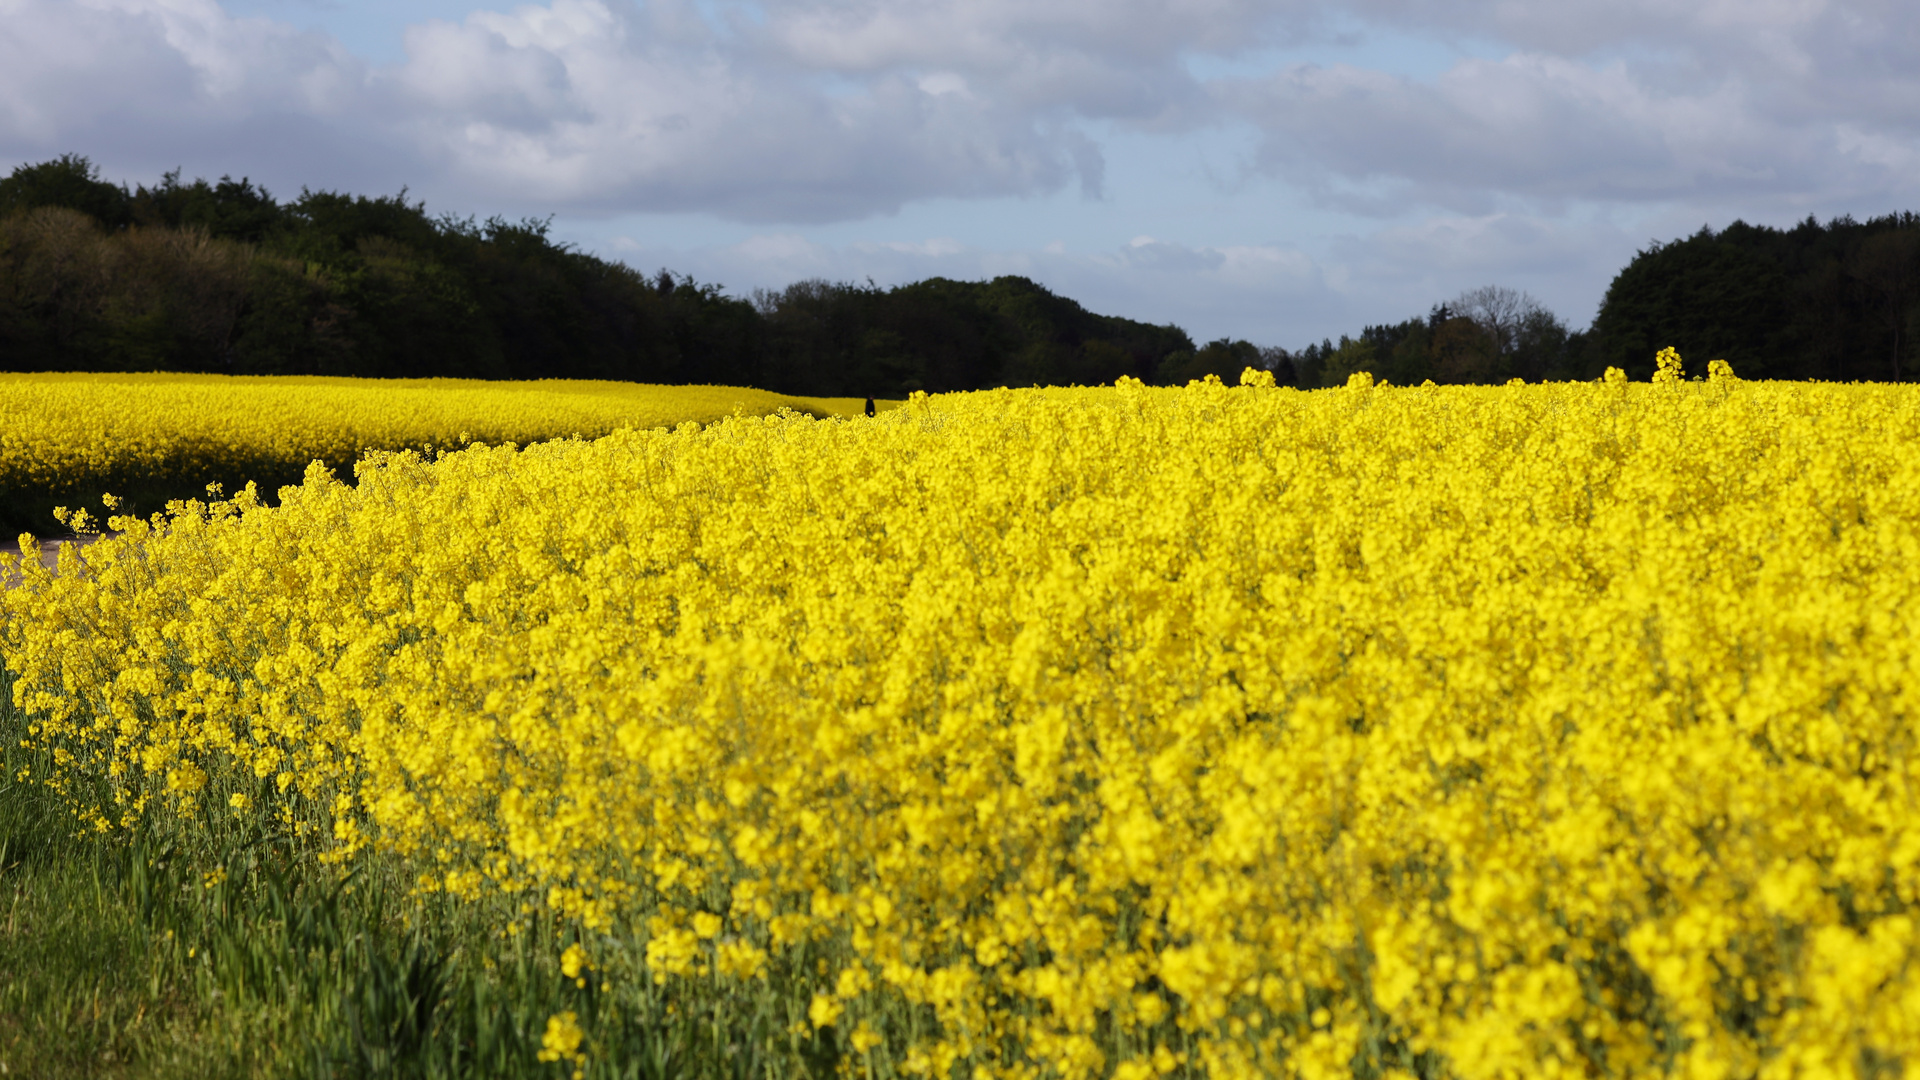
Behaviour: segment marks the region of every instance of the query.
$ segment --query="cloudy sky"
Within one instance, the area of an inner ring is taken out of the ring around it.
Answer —
[[[406,187],[436,212],[552,216],[561,237],[646,270],[666,266],[741,294],[811,276],[893,283],[933,276],[1028,275],[1101,311],[1288,347],[1416,314],[1465,289],[1492,282],[1531,291],[1577,328],[1588,324],[1612,275],[1646,243],[1741,219],[1769,224],[1920,208],[1920,11],[1903,0],[1014,0],[560,0],[521,6],[465,0],[0,0],[0,169],[70,151],[89,155],[111,179],[152,182],[164,170],[251,177],[286,198],[304,185],[383,195]]]

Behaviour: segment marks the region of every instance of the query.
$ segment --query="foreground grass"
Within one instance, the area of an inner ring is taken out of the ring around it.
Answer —
[[[633,1078],[766,1076],[815,1071],[803,1060],[771,1061],[762,1051],[773,1033],[764,1009],[721,999],[668,1001],[649,987],[625,987],[617,1002],[592,983],[562,978],[555,927],[490,905],[425,904],[408,897],[392,866],[369,864],[341,872],[301,857],[282,837],[254,836],[213,860],[148,829],[117,839],[78,836],[55,796],[18,776],[46,764],[17,749],[23,721],[0,692],[0,734],[8,745],[0,791],[0,1076],[44,1078],[565,1077],[573,1064],[538,1060],[548,1017],[570,1009],[592,1024],[600,1053],[585,1063],[583,1076]]]

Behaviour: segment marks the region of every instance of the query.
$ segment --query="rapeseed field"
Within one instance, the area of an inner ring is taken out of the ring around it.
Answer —
[[[1250,369],[1242,382],[917,396],[872,420],[743,415],[688,429],[363,458],[352,487],[316,467],[273,508],[250,493],[114,523],[120,534],[0,595],[21,765],[100,843],[138,833],[196,860],[197,889],[223,888],[241,846],[271,837],[313,875],[393,874],[413,901],[495,913],[459,954],[490,973],[537,946],[554,991],[520,1060],[529,1075],[634,1076],[621,1033],[634,1016],[701,1017],[746,1035],[659,1074],[1143,1080],[1153,1077],[1853,1077],[1902,1075],[1920,1053],[1920,766],[1913,729],[1920,530],[1920,394],[1903,386],[1743,383],[1723,362],[1692,380],[1669,351],[1654,382],[1390,388],[1359,374],[1345,388],[1302,394]]]
[[[231,490],[252,478],[269,497],[282,483],[295,483],[313,460],[345,473],[365,452],[458,447],[466,441],[525,444],[557,437],[597,437],[617,430],[706,423],[737,411],[760,415],[784,408],[821,415],[854,415],[864,403],[853,399],[802,399],[746,388],[555,380],[513,382],[452,379],[380,380],[342,377],[59,373],[0,375],[0,524],[45,533],[54,528],[50,507],[92,505],[106,491],[150,512],[218,481]]]

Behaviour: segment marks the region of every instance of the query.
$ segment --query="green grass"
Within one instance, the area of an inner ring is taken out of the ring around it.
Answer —
[[[590,944],[612,984],[577,985],[559,972],[559,954],[572,931],[506,902],[454,903],[408,896],[397,865],[370,860],[350,870],[323,865],[282,837],[205,826],[166,835],[163,819],[120,836],[79,836],[56,796],[17,775],[47,764],[20,744],[25,725],[0,674],[0,759],[0,1052],[0,1077],[153,1078],[568,1077],[571,1065],[536,1060],[548,1017],[572,1009],[590,1034],[585,1077],[646,1079],[828,1076],[836,1053],[830,1031],[815,1040],[792,1036],[795,995],[703,993],[697,981],[662,989],[644,974],[640,940],[631,933],[608,933]],[[194,850],[190,837],[222,834],[221,850]]]

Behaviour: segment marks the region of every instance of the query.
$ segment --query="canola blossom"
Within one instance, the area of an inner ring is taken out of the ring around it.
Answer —
[[[277,817],[330,859],[403,858],[427,891],[519,895],[592,931],[564,960],[568,978],[720,984],[789,1001],[797,1038],[836,1037],[847,1070],[937,1077],[1540,1076],[1834,1077],[1898,1074],[1920,1057],[1920,776],[1914,648],[1920,602],[1920,393],[1904,387],[1745,383],[1723,365],[1692,381],[1669,354],[1656,381],[1468,388],[1349,386],[1302,394],[1251,371],[1240,386],[1003,391],[915,399],[877,418],[733,417],[705,428],[368,459],[353,488],[316,469],[274,509],[241,499],[141,524],[0,596],[14,694],[79,813],[103,831],[148,814],[207,821],[206,806]],[[562,1065],[592,1062],[592,1027],[569,1012],[550,1022],[541,1056]],[[639,968],[594,942],[638,941]]]
[[[786,409],[851,415],[861,404],[851,399],[802,399],[746,388],[555,380],[509,382],[451,379],[381,380],[339,377],[60,373],[56,374],[0,374],[0,496],[52,492],[91,504],[100,494],[169,483],[194,492],[211,480],[233,484],[269,476],[295,478],[315,459],[343,469],[369,451],[456,446],[468,440],[494,444],[531,442],[569,435],[595,437],[626,427],[646,428],[708,422],[739,410],[757,415]]]

